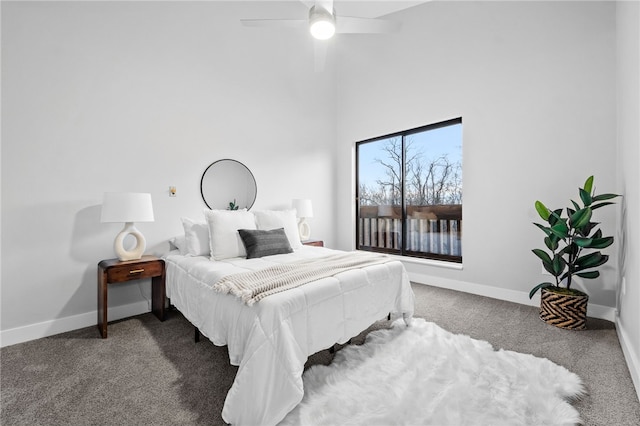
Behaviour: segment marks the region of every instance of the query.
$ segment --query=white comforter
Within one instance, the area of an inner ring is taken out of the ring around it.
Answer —
[[[247,306],[238,298],[230,294],[218,293],[212,288],[216,281],[226,275],[260,269],[279,263],[337,253],[331,249],[306,246],[290,254],[270,256],[256,259],[235,258],[224,261],[211,261],[205,257],[184,257],[174,251],[165,256],[167,295],[188,320],[216,345],[227,345],[231,364],[239,366],[235,380],[227,395],[222,413],[223,420],[234,425],[275,425],[302,400],[303,394],[302,376],[304,365],[309,355],[330,347],[335,343],[344,343],[390,312],[394,317],[403,316],[407,319],[413,315],[414,299],[407,274],[401,262],[395,261],[349,271],[270,296],[251,306]]]

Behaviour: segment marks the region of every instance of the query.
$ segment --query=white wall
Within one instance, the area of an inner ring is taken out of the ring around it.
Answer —
[[[99,220],[103,191],[136,191],[152,193],[156,222],[137,225],[147,239],[148,253],[160,253],[168,247],[166,240],[182,231],[180,216],[201,218],[204,206],[199,191],[200,176],[211,161],[231,157],[246,164],[254,172],[258,187],[257,208],[289,208],[292,197],[313,199],[312,237],[323,238],[332,245],[332,213],[334,206],[332,188],[335,130],[333,111],[333,75],[330,61],[324,74],[313,73],[312,41],[306,32],[294,33],[241,27],[239,18],[266,16],[306,15],[303,3],[147,2],[2,2],[2,242],[1,327],[3,345],[96,323],[96,265],[102,259],[115,257],[111,244],[123,224],[101,224]],[[149,283],[112,286],[109,292],[110,317],[148,311]],[[177,198],[168,198],[168,186],[177,186]]]
[[[339,176],[336,222],[340,249],[354,248],[354,198],[353,171],[354,142],[461,116],[463,121],[463,270],[449,269],[424,263],[404,262],[413,280],[530,304],[527,293],[534,285],[552,278],[541,274],[541,265],[530,249],[543,247],[543,234],[531,223],[539,219],[533,205],[538,198],[550,206],[563,207],[578,196],[578,189],[589,175],[595,175],[595,185],[600,192],[616,192],[616,90],[615,3],[607,2],[431,2],[391,15],[402,22],[402,32],[388,37],[360,37],[342,41],[337,66],[337,140]],[[601,278],[587,283],[584,287],[591,297],[588,314],[613,319],[617,284],[617,248],[612,246],[605,251],[612,256]],[[615,236],[617,221],[615,208],[596,211],[604,233]]]
[[[617,88],[619,165],[618,169],[619,189],[625,196],[621,204],[621,217],[618,235],[618,243],[621,248],[619,264],[621,277],[618,302],[619,316],[617,323],[617,328],[637,392],[640,394],[640,261],[640,226],[638,222],[640,215],[640,173],[638,167],[640,160],[640,2],[617,2]]]
[[[1,345],[96,323],[96,262],[113,256],[111,244],[121,225],[98,223],[103,191],[151,191],[157,221],[139,225],[153,254],[166,250],[166,240],[181,232],[179,216],[201,216],[200,176],[208,164],[223,157],[243,161],[258,178],[258,208],[286,208],[291,198],[308,197],[314,200],[313,236],[336,248],[353,248],[353,143],[359,140],[459,116],[464,119],[464,269],[457,270],[406,262],[413,279],[528,303],[527,291],[544,278],[530,249],[541,245],[533,203],[538,198],[552,205],[564,205],[590,173],[601,190],[624,192],[627,218],[619,222],[614,209],[599,212],[605,233],[627,236],[625,259],[628,297],[620,301],[620,319],[636,358],[640,350],[638,326],[638,266],[627,259],[638,259],[638,230],[629,218],[638,216],[637,160],[637,100],[616,101],[616,78],[621,82],[618,93],[637,86],[637,74],[627,70],[624,59],[616,70],[616,47],[633,61],[637,30],[624,8],[617,15],[623,26],[616,35],[616,7],[612,2],[431,2],[391,16],[402,21],[404,30],[397,35],[336,37],[325,74],[313,73],[311,39],[284,31],[262,31],[240,27],[238,19],[251,16],[298,16],[307,12],[302,4],[203,2],[2,2],[2,150]],[[607,250],[612,257],[602,280],[588,284],[591,309],[606,317],[615,309],[620,244]],[[144,283],[141,296],[138,284],[125,284],[109,290],[111,313],[122,315],[148,310],[149,285]],[[178,197],[168,198],[168,185],[178,186]],[[621,154],[615,152],[617,130]],[[616,104],[622,112],[616,122]]]

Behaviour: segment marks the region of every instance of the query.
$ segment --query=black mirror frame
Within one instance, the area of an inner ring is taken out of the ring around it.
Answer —
[[[253,184],[255,188],[255,194],[251,204],[247,206],[247,210],[250,210],[253,205],[254,205],[257,198],[257,183],[255,177],[251,171],[246,165],[239,161],[232,159],[226,158],[224,159],[216,160],[207,167],[204,171],[201,178],[200,186],[200,190],[203,201],[209,209],[213,209],[206,200],[205,195],[203,190],[203,186],[204,180],[208,170],[213,166],[218,163],[222,162],[229,161],[236,163],[244,168],[249,174],[253,180]]]

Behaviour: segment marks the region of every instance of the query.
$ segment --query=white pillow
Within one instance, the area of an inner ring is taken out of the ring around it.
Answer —
[[[254,213],[256,220],[257,229],[264,230],[270,230],[280,228],[284,228],[291,247],[294,249],[302,248],[302,244],[300,239],[295,209],[288,210],[270,210],[254,211]]]
[[[201,222],[195,221],[189,218],[185,217],[181,218],[185,234],[185,243],[184,247],[181,251],[182,254],[188,256],[195,256],[210,255],[210,250],[209,231],[207,223],[203,221]]]
[[[246,250],[237,229],[245,229],[256,230],[255,218],[252,212],[241,210],[234,211],[226,210],[206,210],[205,215],[208,224],[211,256],[211,260],[219,260],[236,257],[246,257]]]

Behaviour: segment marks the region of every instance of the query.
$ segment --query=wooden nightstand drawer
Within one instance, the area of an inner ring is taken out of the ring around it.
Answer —
[[[152,277],[161,275],[163,270],[163,260],[148,262],[141,263],[137,262],[130,265],[126,264],[123,265],[113,266],[107,269],[107,281],[114,283]]]

